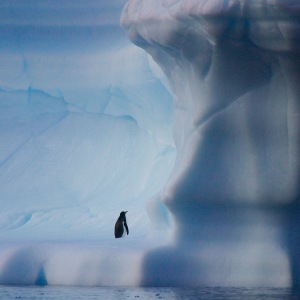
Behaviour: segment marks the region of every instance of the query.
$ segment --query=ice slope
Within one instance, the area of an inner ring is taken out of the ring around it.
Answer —
[[[0,204],[0,284],[117,285],[139,285],[142,256],[146,248],[153,247],[156,242],[149,242],[150,221],[145,206],[146,201],[156,195],[165,183],[173,166],[176,153],[171,133],[172,105],[171,95],[162,73],[147,54],[130,43],[118,22],[125,1],[87,1],[83,4],[79,1],[29,1],[25,2],[15,0],[0,2]],[[122,210],[128,210],[128,224],[131,234],[125,239],[117,242],[114,238],[114,223]],[[162,216],[166,213],[164,206],[156,202],[155,210]],[[130,267],[131,271],[123,275],[120,271]],[[168,226],[163,217],[160,226]]]
[[[47,239],[110,236],[112,230],[111,225],[122,209],[130,211],[133,224],[142,222],[141,230],[131,232],[147,232],[149,224],[145,209],[145,201],[153,195],[163,186],[171,169],[175,154],[171,133],[172,106],[170,93],[160,81],[152,62],[142,51],[130,44],[118,24],[123,1],[115,1],[105,5],[90,1],[84,11],[81,4],[64,1],[60,7],[46,0],[39,4],[33,1],[26,7],[19,1],[1,3],[1,36],[0,59],[1,63],[0,88],[1,148],[0,153],[1,213],[0,238],[40,238]],[[19,20],[13,18],[20,15]]]

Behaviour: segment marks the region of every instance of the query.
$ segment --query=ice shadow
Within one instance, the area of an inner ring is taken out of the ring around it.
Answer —
[[[290,265],[291,279],[291,285],[293,294],[300,296],[300,210],[299,203],[294,203],[296,204],[290,206],[288,210],[288,225],[286,228],[286,232],[285,234],[286,238],[287,250],[289,258]]]
[[[290,206],[257,207],[237,206],[198,206],[198,208],[194,207],[178,216],[178,229],[175,234],[175,240],[174,245],[155,249],[146,254],[144,258],[142,276],[140,286],[181,287],[198,287],[217,286],[230,287],[234,286],[245,287],[279,287],[291,285],[291,293],[299,295],[300,275],[300,209]]]
[[[22,247],[14,252],[5,263],[0,275],[0,285],[35,285],[44,286],[48,284],[46,273],[44,267],[44,260],[43,255],[31,247]]]

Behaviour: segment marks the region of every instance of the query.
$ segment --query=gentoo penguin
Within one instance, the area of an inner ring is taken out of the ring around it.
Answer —
[[[115,225],[115,238],[121,238],[123,236],[124,232],[124,225],[127,233],[127,235],[129,234],[129,230],[126,222],[126,218],[125,213],[126,215],[127,211],[122,211]]]

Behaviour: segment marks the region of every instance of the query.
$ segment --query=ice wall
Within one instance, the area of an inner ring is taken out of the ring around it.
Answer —
[[[167,87],[159,80],[161,76],[147,55],[129,42],[119,24],[123,1],[112,1],[106,4],[90,0],[83,5],[78,2],[64,1],[58,5],[49,1],[32,1],[26,5],[21,1],[3,1],[0,5],[0,69],[0,182],[1,190],[0,239],[86,239],[112,236],[115,219],[122,210],[132,211],[131,226],[142,223],[132,234],[144,234],[150,229],[144,202],[160,190],[168,176],[174,160],[175,152],[171,135],[171,122],[172,110],[171,97]]]
[[[203,202],[286,203],[293,201],[297,198],[299,190],[298,181],[298,120],[297,112],[299,48],[297,10],[292,2],[262,1],[199,1],[130,1],[125,8],[122,21],[131,39],[138,45],[146,49],[161,66],[169,78],[174,94],[175,119],[174,124],[174,137],[179,154],[177,160],[177,165],[163,196],[171,206],[179,199],[186,197],[191,201]],[[153,7],[159,7],[158,13]]]
[[[284,285],[288,284],[299,285],[299,260],[297,256],[299,247],[297,216],[291,213],[299,208],[299,140],[300,54],[299,5],[297,1],[282,1],[164,0],[129,0],[124,9],[121,22],[132,42],[146,50],[160,66],[169,80],[173,93],[174,116],[173,125],[174,138],[178,153],[174,169],[160,196],[162,201],[171,210],[175,224],[175,245],[149,254],[145,262],[144,284],[173,284]],[[153,273],[160,274],[156,277],[146,276]]]
[[[125,0],[101,1],[96,0],[78,1],[42,1],[2,0],[0,4],[0,219],[0,284],[77,285],[139,285],[143,254],[163,238],[149,241],[148,236],[151,227],[144,203],[163,187],[173,166],[176,153],[171,133],[172,103],[169,88],[162,73],[148,55],[130,42],[118,24]],[[121,210],[128,210],[128,225],[131,233],[126,239],[116,240],[114,236],[114,225]],[[163,216],[166,210],[157,200],[152,208]]]

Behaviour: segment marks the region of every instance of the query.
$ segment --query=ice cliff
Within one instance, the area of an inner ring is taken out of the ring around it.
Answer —
[[[300,54],[299,5],[297,1],[181,0],[155,0],[151,1],[129,0],[124,9],[121,22],[131,40],[138,46],[146,50],[158,64],[168,78],[173,94],[174,115],[173,124],[173,134],[178,153],[173,171],[166,185],[161,192],[160,199],[172,213],[175,225],[175,246],[150,253],[145,268],[159,275],[150,279],[145,274],[145,283],[159,284],[172,283],[214,284],[225,283],[233,285],[238,284],[271,285],[292,282],[296,287],[299,283],[299,238],[294,234],[298,230],[297,217],[291,213],[299,210],[299,141]],[[167,264],[166,271],[159,267],[166,258],[174,255],[177,259]],[[172,269],[180,270],[175,275]],[[289,268],[291,277],[287,276]]]
[[[175,169],[163,195],[164,201],[171,206],[186,198],[191,202],[244,203],[250,204],[289,203],[297,199],[299,192],[299,162],[298,158],[299,142],[298,98],[299,94],[299,37],[296,5],[290,1],[221,1],[129,1],[123,13],[122,23],[132,41],[146,50],[162,68],[170,81],[174,95],[174,138],[179,153]]]

